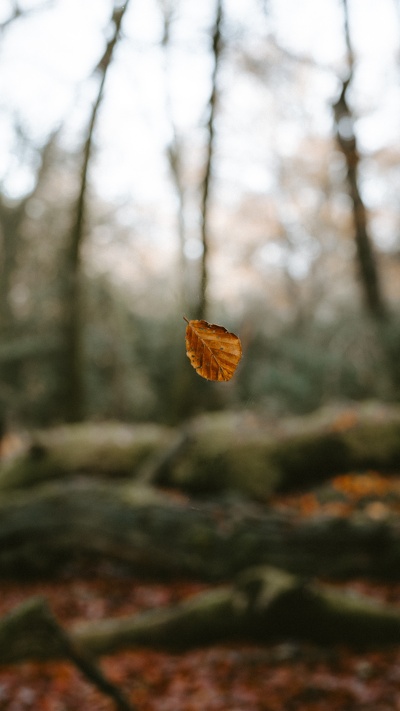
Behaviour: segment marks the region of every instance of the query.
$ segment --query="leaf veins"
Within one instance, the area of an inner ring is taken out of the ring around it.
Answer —
[[[234,334],[227,331],[224,327],[214,324],[210,324],[204,320],[189,320],[184,317],[187,323],[186,332],[186,353],[193,367],[200,376],[206,379],[214,381],[227,381],[231,379],[242,356],[242,349],[240,339]]]

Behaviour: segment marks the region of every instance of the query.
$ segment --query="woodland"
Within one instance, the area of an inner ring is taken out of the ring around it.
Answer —
[[[398,195],[400,184],[400,7],[397,0],[308,0],[304,3],[255,0],[125,0],[2,0],[0,20],[0,711],[113,711],[279,711],[400,710],[400,221]]]

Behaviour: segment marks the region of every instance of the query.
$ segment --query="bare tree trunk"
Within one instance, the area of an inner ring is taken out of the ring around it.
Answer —
[[[0,201],[0,309],[0,331],[4,334],[9,334],[13,330],[14,322],[11,306],[10,297],[11,284],[13,275],[17,260],[20,226],[24,215],[25,201],[16,207],[12,209]]]
[[[185,221],[185,212],[186,194],[183,175],[182,159],[183,159],[181,142],[175,124],[171,102],[169,79],[170,70],[169,59],[171,24],[174,18],[175,3],[159,0],[163,23],[163,35],[161,44],[164,51],[165,95],[165,103],[166,115],[172,134],[167,150],[167,157],[178,202],[177,209],[177,228],[179,244],[179,257],[178,264],[180,283],[180,296],[182,305],[186,306],[188,298],[187,289],[187,260],[185,254],[186,228]]]
[[[347,101],[347,91],[353,76],[354,57],[349,28],[348,9],[347,0],[343,0],[345,36],[348,55],[349,71],[347,78],[343,81],[340,95],[333,107],[336,127],[336,135],[337,141],[346,161],[348,188],[353,207],[354,235],[355,239],[359,278],[367,310],[372,317],[380,323],[385,322],[389,317],[387,305],[382,290],[371,236],[369,231],[367,213],[359,188],[359,170],[360,156],[356,137],[353,129],[354,117]]]
[[[15,325],[10,297],[13,275],[16,267],[20,236],[19,232],[24,213],[24,202],[13,209],[0,202],[0,336],[2,344],[7,345],[16,335]],[[21,363],[14,360],[1,363],[0,368],[0,421],[4,428],[10,401],[13,400],[20,382],[21,368]]]
[[[55,130],[49,137],[41,152],[41,163],[32,189],[15,207],[9,206],[0,195],[0,332],[1,350],[4,357],[0,357],[0,420],[5,417],[5,413],[10,401],[16,402],[16,393],[20,390],[21,382],[21,360],[27,356],[26,347],[28,341],[33,346],[33,350],[42,348],[41,355],[47,350],[47,344],[39,343],[39,339],[26,333],[17,323],[12,305],[11,291],[20,253],[20,247],[23,221],[25,220],[27,203],[36,195],[48,173],[52,163],[54,147],[59,130]],[[50,351],[54,350],[51,345]]]
[[[218,92],[217,81],[222,47],[221,36],[222,12],[222,0],[217,0],[216,17],[212,37],[213,70],[211,79],[212,85],[209,103],[209,114],[206,128],[208,140],[207,141],[205,165],[203,181],[201,187],[201,237],[203,249],[201,264],[200,291],[199,300],[196,317],[201,319],[205,318],[207,310],[208,262],[209,248],[209,223],[210,201],[209,197],[213,159],[215,148],[215,120],[218,96]]]
[[[359,190],[359,170],[360,156],[356,137],[353,128],[354,117],[347,101],[347,91],[353,75],[354,56],[349,28],[348,7],[348,0],[342,0],[343,4],[345,36],[348,54],[349,70],[348,76],[342,83],[342,88],[339,98],[333,106],[336,126],[336,135],[338,144],[346,160],[348,188],[353,205],[353,211],[354,231],[359,278],[363,293],[366,310],[375,322],[377,329],[377,335],[391,382],[391,390],[388,396],[399,400],[400,394],[400,334],[399,325],[391,313],[382,289],[380,276],[369,228],[367,211]]]
[[[83,419],[84,411],[83,375],[82,358],[82,333],[83,329],[82,320],[81,265],[81,254],[85,233],[86,211],[86,199],[88,183],[88,171],[93,149],[93,138],[99,110],[103,97],[106,77],[113,58],[115,48],[118,42],[123,18],[129,4],[129,0],[124,5],[115,8],[112,17],[112,23],[114,27],[113,35],[108,43],[104,54],[96,68],[100,76],[100,81],[97,96],[92,108],[83,149],[83,155],[80,178],[80,189],[75,208],[74,219],[68,239],[65,264],[64,305],[64,355],[62,359],[62,373],[61,400],[64,410],[64,419],[68,421],[78,421]]]

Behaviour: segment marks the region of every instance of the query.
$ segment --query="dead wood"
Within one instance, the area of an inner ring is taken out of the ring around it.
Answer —
[[[67,633],[57,621],[44,599],[39,597],[29,599],[0,620],[0,663],[16,663],[29,659],[42,660],[63,658],[72,662],[86,678],[104,694],[110,697],[120,711],[134,711],[134,708],[120,689],[107,678],[95,662],[75,640],[73,636]]]
[[[82,668],[81,660],[97,669],[90,659],[125,648],[150,647],[174,652],[222,641],[245,640],[268,644],[288,638],[306,640],[323,645],[346,644],[359,648],[374,648],[400,642],[400,610],[393,606],[378,602],[365,596],[351,594],[269,567],[257,567],[243,572],[232,586],[221,587],[195,596],[177,605],[149,611],[129,617],[87,622],[76,625],[66,635],[56,622],[42,599],[34,598],[17,607],[0,621],[0,664],[13,663],[28,659],[70,658]]]
[[[290,513],[273,511],[267,507],[237,499],[220,499],[216,501],[203,501],[172,497],[150,487],[140,487],[133,484],[100,484],[84,478],[44,485],[25,492],[11,492],[0,499],[0,575],[24,575],[51,572],[68,562],[85,557],[91,560],[98,558],[117,561],[132,571],[144,571],[152,575],[183,575],[212,580],[228,580],[249,565],[273,565],[299,574],[333,576],[370,575],[385,578],[398,578],[400,567],[400,531],[396,517],[377,521],[360,512],[349,518],[322,516],[302,519]]]
[[[33,432],[27,437],[25,445],[15,456],[3,462],[0,468],[0,492],[29,488],[47,481],[65,480],[78,474],[92,475],[98,478],[127,479],[132,478],[149,463],[163,461],[164,453],[168,451],[176,439],[176,434],[171,428],[149,423],[132,425],[118,422],[103,422],[101,423],[79,423]]]
[[[0,492],[31,486],[47,480],[63,479],[81,473],[110,478],[140,480],[203,495],[212,495],[235,491],[246,497],[264,502],[276,491],[302,489],[340,473],[373,469],[382,472],[400,472],[400,408],[367,403],[356,407],[333,407],[319,411],[311,416],[273,423],[267,422],[250,412],[236,412],[208,413],[176,429],[154,424],[90,423],[66,426],[32,434],[25,449],[16,457],[2,464],[0,468]]]

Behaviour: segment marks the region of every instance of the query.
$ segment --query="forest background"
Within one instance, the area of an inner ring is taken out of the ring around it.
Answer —
[[[147,0],[114,4],[108,0],[27,0],[19,2],[3,1],[0,18],[0,402],[3,424],[43,425],[86,418],[177,422],[199,410],[243,406],[278,414],[309,412],[329,400],[396,399],[400,396],[399,127],[400,102],[399,41],[400,14],[398,0],[306,1],[227,0],[222,2]],[[220,385],[200,381],[184,356],[184,315],[224,324],[243,338],[244,358],[232,383]]]
[[[400,0],[86,0],[1,0],[0,19],[0,706],[11,710],[72,708],[194,711],[198,709],[276,711],[285,709],[386,711],[399,708],[400,568],[400,234],[399,230],[400,144]],[[229,383],[207,382],[198,376],[185,356],[185,317],[221,324],[241,337],[244,356]]]

